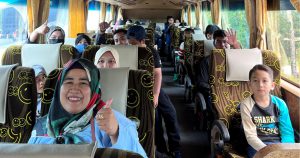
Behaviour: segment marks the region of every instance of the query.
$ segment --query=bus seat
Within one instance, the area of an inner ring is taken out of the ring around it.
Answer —
[[[0,153],[2,158],[20,158],[24,157],[37,158],[41,157],[46,158],[54,158],[59,157],[70,158],[74,158],[78,157],[83,158],[97,158],[101,157],[120,158],[143,158],[139,154],[128,151],[118,149],[106,148],[96,148],[95,143],[89,144],[41,144],[43,145],[37,144],[12,144],[7,143],[3,144],[0,144]]]
[[[137,46],[133,46],[125,45],[127,46],[121,45],[100,45],[102,46],[96,45],[89,45],[83,53],[82,57],[91,61],[94,62],[95,55],[100,48],[100,47],[109,46],[114,48],[118,51],[119,55],[120,63],[119,62],[120,67],[130,67],[130,69],[138,70],[138,61],[139,57],[138,52],[138,48]]]
[[[31,132],[35,123],[36,110],[37,100],[37,95],[34,70],[33,69],[19,66],[15,66],[12,70],[9,75],[8,88],[7,92],[5,124],[0,124],[0,142],[23,143],[27,143],[31,135]],[[6,76],[2,75],[1,78]]]
[[[107,44],[114,45],[113,33],[105,33],[105,37],[106,41],[105,43]]]
[[[146,37],[145,42],[147,46],[149,46],[153,47],[155,44],[155,39],[154,30],[152,28],[148,28],[144,30],[146,30]]]
[[[177,27],[173,26],[170,28],[171,40],[171,45],[173,48],[174,49],[178,50],[180,45],[180,29]]]
[[[65,40],[64,44],[69,45],[71,45],[75,47],[75,42],[76,38],[65,38]]]
[[[21,65],[22,65],[22,61],[21,57],[22,51],[22,45],[14,45],[9,47],[8,47],[4,53],[4,55],[2,59],[2,64],[5,65],[9,65],[18,63]],[[77,54],[77,52],[76,48],[70,45],[61,45],[60,49],[59,62],[59,66],[60,68],[71,59],[74,58],[76,58]],[[45,58],[44,56],[43,58]],[[49,73],[48,71],[47,73]]]
[[[300,156],[300,143],[288,144],[290,143],[285,143],[283,144],[271,144],[258,151],[255,155],[254,158],[290,158],[295,158]]]
[[[128,84],[129,68],[124,67],[126,68],[115,68],[111,69],[103,68],[99,69],[101,77],[100,76],[101,90],[101,97],[103,101],[108,101],[111,97],[113,100],[111,107],[115,110],[118,111],[123,114],[126,115],[126,110],[127,98]]]
[[[201,30],[194,30],[199,32],[196,32],[198,33],[192,34],[194,40],[206,40],[206,38],[204,34],[203,34]]]
[[[140,142],[149,157],[153,158],[155,157],[154,134],[154,115],[155,117],[153,102],[153,79],[152,75],[148,71],[142,70],[129,70],[128,91],[128,96],[127,101],[126,116],[130,119],[137,123],[138,123],[138,131]]]
[[[44,90],[41,97],[41,116],[47,115],[51,104],[52,99],[54,94],[54,90],[59,76],[62,71],[62,68],[60,68],[52,70],[46,78],[46,81],[44,86]]]
[[[185,78],[185,88],[184,97],[186,102],[188,103],[192,102],[193,98],[192,93],[193,85],[195,85],[194,80],[194,75],[193,64],[194,60],[193,43],[193,38],[191,37],[185,37],[184,42],[184,67],[186,71]]]
[[[228,65],[226,61],[226,52],[222,49],[214,49],[212,53],[210,84],[212,90],[211,95],[213,108],[216,110],[218,120],[215,120],[212,126],[211,131],[211,151],[212,155],[220,154],[222,151],[231,157],[235,155],[244,155],[247,153],[245,152],[247,143],[244,134],[243,130],[241,130],[241,118],[238,106],[242,100],[246,98],[251,95],[251,91],[249,86],[246,81],[226,81],[226,72],[228,68]],[[276,86],[274,91],[274,95],[281,97],[280,88],[280,65],[279,60],[273,51],[266,50],[261,51],[263,64],[267,65],[273,69],[274,73],[274,79]],[[246,61],[238,59],[237,61],[233,61],[237,64]],[[245,51],[250,54],[249,50],[240,49],[241,52]]]

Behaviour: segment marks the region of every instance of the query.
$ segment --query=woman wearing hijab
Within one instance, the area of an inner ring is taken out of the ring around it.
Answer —
[[[82,33],[81,33],[79,34],[78,34],[76,39],[75,42],[75,47],[77,50],[79,54],[78,54],[80,57],[88,45],[91,45],[91,41],[90,37]]]
[[[64,43],[65,37],[65,33],[63,29],[61,27],[57,26],[52,26],[48,27],[47,25],[48,21],[46,21],[46,22],[33,31],[30,35],[28,39],[28,43],[36,43],[39,36],[39,34],[46,35],[46,43],[50,44],[63,43]]]
[[[94,61],[94,64],[99,68],[118,68],[119,66],[119,54],[115,48],[109,46],[105,46],[105,47],[100,48],[96,53]]]
[[[139,142],[135,124],[126,118],[126,117],[110,108],[111,99],[105,103],[101,100],[100,87],[99,89],[100,72],[94,64],[85,59],[77,59],[71,61],[63,70],[57,82],[53,98],[48,115],[38,119],[32,132],[31,138],[29,140],[28,144],[74,144],[89,143],[97,141],[99,149],[108,147],[130,151],[138,153],[145,157],[147,157],[145,152]]]

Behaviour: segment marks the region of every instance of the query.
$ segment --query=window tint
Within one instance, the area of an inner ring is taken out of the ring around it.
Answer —
[[[281,11],[268,11],[267,16],[268,16],[267,27],[267,43],[268,49],[273,50],[279,56],[281,65],[281,75],[287,78],[296,83],[300,83],[300,25],[300,14],[295,10],[283,10]]]
[[[24,43],[26,41],[27,37],[27,1],[25,0],[15,0],[13,1],[0,1],[0,60],[5,50],[5,49],[11,45]]]

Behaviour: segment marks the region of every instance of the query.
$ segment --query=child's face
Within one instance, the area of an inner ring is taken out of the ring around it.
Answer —
[[[35,78],[36,82],[37,92],[39,93],[43,93],[43,91],[46,79],[46,75],[45,74],[41,74],[39,75]]]
[[[250,86],[253,91],[254,95],[262,97],[264,96],[268,96],[271,90],[273,90],[275,86],[274,82],[272,81],[270,76],[266,71],[260,70],[256,70],[252,75],[250,79]]]

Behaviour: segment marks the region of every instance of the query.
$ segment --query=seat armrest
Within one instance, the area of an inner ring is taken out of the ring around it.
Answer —
[[[220,120],[215,120],[217,121],[214,121],[212,126],[211,133],[211,157],[215,157],[215,155],[216,155],[223,152],[224,148],[225,141],[226,142],[230,140],[229,130],[228,132],[228,130],[224,123]]]
[[[197,91],[195,98],[196,99],[197,97],[198,101],[195,100],[195,103],[199,103],[199,108],[200,106],[201,111],[203,111],[207,110],[207,107],[206,102],[202,93],[198,92]],[[195,106],[198,107],[198,105]]]
[[[268,145],[257,152],[254,157],[255,158],[269,157],[276,158],[290,158],[299,157],[300,153],[300,143],[280,143],[276,144],[272,144]]]

